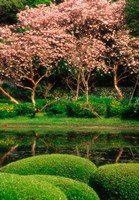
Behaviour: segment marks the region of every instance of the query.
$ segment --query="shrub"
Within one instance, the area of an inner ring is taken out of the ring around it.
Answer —
[[[4,119],[2,118],[8,118],[16,116],[17,113],[15,109],[14,104],[6,103],[0,103],[0,118]]]
[[[36,102],[36,108],[40,109],[44,107],[42,106],[45,106],[47,102],[45,99],[37,99]]]
[[[68,101],[62,100],[55,102],[50,105],[50,106],[45,109],[46,112],[48,116],[59,115],[67,115],[67,109],[66,105]]]
[[[72,117],[87,118],[95,118],[96,116],[94,111],[91,106],[85,103],[73,102],[71,102],[67,104],[67,115],[68,117]]]
[[[57,200],[62,199],[60,200],[65,200],[67,199],[64,193],[57,187],[47,182],[40,182],[35,179],[32,177],[22,177],[17,175],[0,173],[0,199],[3,200],[20,200],[18,199],[25,200],[49,200],[53,200],[51,199]]]
[[[123,110],[121,114],[121,117],[125,119],[139,119],[139,99],[136,100],[130,104],[126,106]]]
[[[93,174],[96,169],[96,166],[90,161],[84,158],[79,157],[77,156],[62,154],[52,154],[50,155],[44,155],[32,157],[24,159],[8,164],[8,165],[1,168],[0,169],[1,172],[12,173],[23,175],[39,174],[46,175],[57,175],[66,177],[81,181],[87,183],[89,182],[90,178]]]
[[[96,191],[100,197],[101,199],[106,200],[138,200],[139,198],[139,164],[127,163],[129,164],[111,164],[99,167],[95,174],[94,175],[90,183],[90,184]]]
[[[34,111],[34,107],[33,104],[29,103],[21,103],[17,105],[16,104],[15,110],[17,114],[17,116],[29,116],[33,115]]]
[[[113,99],[108,97],[103,97],[89,96],[89,101],[90,105],[94,111],[95,112],[99,115],[101,115],[106,116],[107,114],[107,108],[111,103]],[[78,101],[78,102],[82,103],[80,102],[85,102],[85,97],[81,97]]]
[[[99,200],[99,198],[95,191],[90,187],[86,184],[82,182],[76,181],[72,179],[67,178],[58,176],[42,175],[31,175],[26,177],[32,177],[36,180],[42,183],[48,182],[60,188],[65,194],[69,200],[76,200],[74,199],[83,200]]]

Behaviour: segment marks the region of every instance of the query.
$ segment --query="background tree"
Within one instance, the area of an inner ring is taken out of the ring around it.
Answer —
[[[25,88],[31,90],[31,100],[35,107],[35,95],[36,89],[41,80],[46,77],[50,76],[56,66],[60,60],[64,57],[68,57],[71,48],[72,50],[73,39],[70,35],[65,33],[62,29],[57,26],[54,26],[50,28],[43,26],[39,28],[32,27],[27,31],[21,33],[16,31],[18,25],[16,26],[2,27],[0,33],[0,40],[1,38],[0,47],[0,59],[1,63],[0,70],[1,76],[6,77],[4,78],[12,79],[17,86]]]
[[[134,36],[139,36],[139,0],[126,0],[125,14],[125,18],[129,28],[130,28],[131,32]]]
[[[120,99],[123,99],[124,97],[118,85],[122,80],[127,78],[129,75],[134,74],[135,74],[135,77],[139,72],[139,47],[137,39],[129,35],[129,31],[125,29],[122,30],[122,29],[117,32],[117,33],[113,35],[113,39],[107,48],[108,55],[107,56],[107,65],[109,66],[109,70],[112,72],[114,81],[114,86],[118,94]]]
[[[21,10],[25,10],[25,6],[28,5],[30,7],[34,7],[38,5],[39,4],[41,4],[50,5],[51,1],[52,0],[19,0],[21,1],[17,0],[1,0],[0,3],[0,24],[12,24],[17,23],[17,19],[16,14],[20,12]]]
[[[0,3],[0,24],[12,24],[16,22],[17,22],[17,20],[16,16],[17,12],[18,12],[24,9],[24,6],[25,0],[17,1],[19,0],[1,0]]]

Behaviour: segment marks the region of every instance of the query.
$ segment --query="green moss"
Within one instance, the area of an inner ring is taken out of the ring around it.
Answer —
[[[129,164],[111,164],[99,167],[98,169],[92,178],[90,185],[92,186],[103,200],[139,200],[139,164],[127,163]]]
[[[72,179],[67,178],[58,176],[44,175],[30,175],[26,177],[32,177],[36,180],[43,183],[44,182],[48,182],[60,188],[66,195],[69,200],[76,200],[74,199],[83,200],[99,200],[99,198],[95,191],[90,187],[86,184],[82,182],[76,181]]]
[[[53,154],[49,155],[44,155],[32,157],[20,160],[12,163],[5,166],[0,169],[1,172],[11,173],[23,175],[39,174],[46,175],[55,175],[67,177],[87,183],[89,183],[90,178],[92,177],[96,168],[95,164],[88,160],[87,159],[76,156],[63,154]]]
[[[60,189],[53,185],[47,182],[39,182],[32,177],[24,177],[17,175],[0,173],[0,199],[3,200],[53,200],[66,200],[67,198],[63,192]]]

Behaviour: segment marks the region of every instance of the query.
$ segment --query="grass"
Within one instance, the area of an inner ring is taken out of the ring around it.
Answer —
[[[0,119],[0,127],[6,127],[11,126],[9,127],[20,126],[61,126],[74,126],[78,127],[93,126],[99,126],[100,128],[104,126],[105,127],[109,126],[120,127],[118,126],[125,127],[132,126],[138,128],[139,128],[139,121],[137,120],[123,120],[119,118],[99,118],[95,119],[85,118],[71,118],[65,117],[61,118],[57,117],[48,117],[43,115],[45,114],[42,113],[38,113],[35,118],[24,117],[20,116],[12,118],[10,118]]]
[[[12,118],[10,118],[0,119],[0,125],[1,127],[5,125],[29,125],[42,125],[63,126],[81,126],[79,127],[86,126],[124,126],[122,127],[129,126],[134,126],[139,128],[139,121],[137,120],[123,120],[119,118],[102,118],[104,117],[93,119],[95,118],[75,118],[61,117],[63,118],[57,117],[48,117],[46,116],[42,113],[38,113],[35,118],[32,118],[20,116]]]

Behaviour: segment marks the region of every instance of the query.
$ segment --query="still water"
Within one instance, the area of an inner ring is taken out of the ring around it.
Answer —
[[[8,163],[24,158],[41,154],[50,154],[54,153],[67,154],[71,154],[76,155],[87,158],[94,162],[98,166],[110,163],[123,162],[129,163],[130,162],[135,162],[139,163],[139,130],[112,130],[108,129],[104,130],[84,129],[86,130],[62,129],[27,129],[23,129],[0,129],[0,166],[6,165]]]

